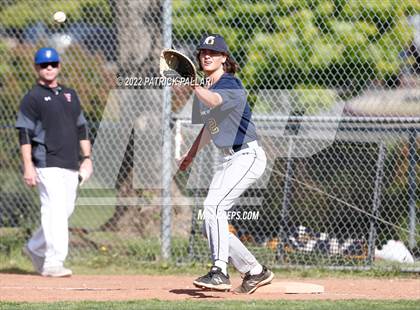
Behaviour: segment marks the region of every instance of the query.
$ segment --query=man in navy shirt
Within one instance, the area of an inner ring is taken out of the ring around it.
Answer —
[[[38,74],[38,82],[22,99],[17,118],[16,127],[19,131],[19,138],[23,163],[23,175],[25,183],[29,186],[37,186],[39,191],[41,203],[41,226],[33,235],[24,248],[24,253],[30,257],[36,271],[43,276],[59,277],[72,276],[72,271],[62,265],[68,253],[68,220],[74,209],[77,189],[80,173],[83,182],[92,174],[91,146],[88,134],[88,129],[77,94],[74,90],[59,84],[57,79],[60,69],[60,58],[56,50],[52,48],[40,48],[35,55],[35,68]]]
[[[266,158],[264,150],[259,145],[255,126],[252,120],[252,113],[247,101],[246,93],[240,80],[234,76],[239,66],[230,56],[227,46],[222,36],[216,34],[203,36],[198,49],[198,58],[200,69],[204,71],[210,84],[205,87],[193,85],[195,96],[193,107],[192,122],[205,124],[190,150],[180,160],[180,170],[186,170],[199,150],[211,141],[217,146],[221,153],[221,159],[217,167],[204,203],[204,226],[213,260],[213,266],[208,274],[198,278],[193,282],[195,286],[225,291],[230,290],[231,286],[227,270],[227,266],[229,259],[236,269],[245,275],[242,284],[235,291],[239,293],[251,294],[259,287],[270,283],[275,275],[270,270],[260,264],[250,252],[235,235],[229,232],[228,226],[227,211],[233,207],[235,200],[263,174],[266,166]]]

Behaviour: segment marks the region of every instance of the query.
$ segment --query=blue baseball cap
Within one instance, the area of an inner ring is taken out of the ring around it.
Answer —
[[[199,50],[206,49],[215,51],[227,54],[229,54],[229,51],[226,43],[224,39],[221,35],[217,34],[210,34],[208,35],[204,35],[200,41],[200,43],[196,50]]]
[[[58,52],[53,48],[47,47],[43,47],[45,48],[40,48],[35,54],[34,60],[35,64],[47,63],[52,62],[58,62],[60,61]]]

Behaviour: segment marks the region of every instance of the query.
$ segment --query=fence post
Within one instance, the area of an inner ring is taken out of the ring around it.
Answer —
[[[277,260],[284,261],[284,257],[285,245],[288,239],[287,221],[289,214],[290,202],[292,198],[292,183],[294,172],[294,161],[293,157],[294,145],[295,142],[293,138],[296,138],[299,132],[304,111],[292,111],[286,124],[284,133],[287,138],[288,144],[288,148],[286,168],[284,183],[283,198],[281,215],[280,228],[280,238],[279,243],[277,247]],[[297,116],[297,120],[293,119]]]
[[[386,152],[386,146],[382,140],[379,145],[379,150],[378,155],[374,189],[374,193],[372,211],[372,215],[374,215],[370,217],[370,227],[368,243],[368,264],[372,264],[374,259],[375,245],[377,234],[377,218],[379,213],[379,209],[381,204],[381,195],[383,176],[383,171]]]
[[[416,246],[416,239],[415,241],[416,233],[416,213],[417,191],[416,175],[417,155],[417,140],[416,142],[417,134],[417,129],[415,128],[409,131],[409,139],[408,168],[408,195],[409,217],[409,241],[408,239],[409,248],[412,249]]]
[[[287,139],[289,142],[287,159],[285,176],[284,181],[283,197],[282,206],[280,225],[280,238],[279,243],[277,249],[277,260],[284,261],[285,246],[288,239],[288,234],[287,223],[289,212],[290,203],[292,196],[292,182],[294,171],[294,161],[292,156],[293,146],[293,142],[292,138]]]
[[[164,260],[170,259],[171,253],[171,215],[172,211],[171,190],[171,166],[172,160],[171,158],[172,144],[170,123],[171,119],[171,93],[169,87],[165,87],[163,95],[163,109],[162,113],[163,135],[162,162],[162,198],[161,221],[161,255]],[[172,0],[164,0],[163,7],[163,46],[169,48],[172,46],[172,22],[171,18],[172,14]]]

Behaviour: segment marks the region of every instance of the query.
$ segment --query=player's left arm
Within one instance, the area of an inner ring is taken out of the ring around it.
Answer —
[[[82,111],[81,111],[77,120],[78,135],[82,160],[79,170],[79,175],[81,179],[80,185],[88,179],[89,179],[93,172],[93,165],[91,157],[91,143],[89,137],[89,130],[87,122]],[[79,100],[75,92],[75,97],[78,102]]]
[[[89,179],[93,172],[93,165],[91,157],[91,144],[90,140],[80,140],[80,146],[82,157],[82,161],[79,170],[79,174],[81,178],[81,184],[87,180],[88,179]]]
[[[82,157],[86,158],[91,156],[91,144],[90,140],[81,140],[79,141],[80,145],[81,153]]]
[[[209,108],[213,108],[218,106],[221,105],[223,100],[221,95],[219,93],[211,91],[203,87],[198,85],[193,88],[194,92],[197,97],[205,106]]]

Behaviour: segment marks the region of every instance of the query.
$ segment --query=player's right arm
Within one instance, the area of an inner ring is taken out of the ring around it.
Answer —
[[[25,183],[29,186],[36,186],[37,182],[37,174],[34,165],[32,161],[32,148],[31,144],[22,144],[20,148],[22,157],[23,165],[23,176]]]
[[[209,132],[206,127],[204,125],[188,152],[181,157],[179,161],[179,168],[183,171],[187,169],[191,164],[196,155],[198,154],[203,147],[210,143],[211,139],[211,136]]]
[[[37,182],[37,174],[32,159],[32,139],[34,135],[35,123],[38,118],[38,114],[35,105],[34,100],[27,94],[22,100],[19,110],[17,119],[16,123],[16,127],[19,131],[19,137],[20,149],[22,158],[23,166],[23,175],[25,183],[29,186],[35,186]]]

